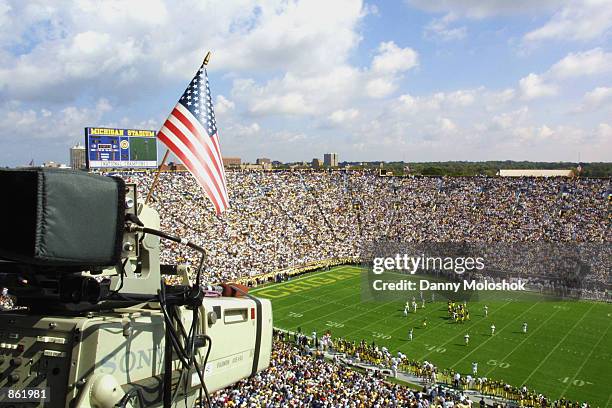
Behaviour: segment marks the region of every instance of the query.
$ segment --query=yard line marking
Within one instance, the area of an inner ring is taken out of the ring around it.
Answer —
[[[531,373],[525,380],[520,383],[525,384],[537,371],[544,363],[554,352],[565,340],[569,335],[578,325],[584,318],[587,314],[593,308],[595,304],[593,303],[590,307],[582,316],[572,327],[565,335],[545,357]]]
[[[576,373],[572,378],[571,381],[568,381],[567,385],[560,395],[564,396],[566,392],[569,387],[572,383],[578,376],[584,367],[594,351],[606,335],[610,327],[610,323],[609,323],[604,333],[600,338],[593,348],[591,350],[587,357],[583,361],[581,365],[578,369]]]
[[[481,347],[488,343],[491,339],[495,338],[495,335],[492,335],[478,346],[470,351],[469,353],[465,354],[462,358],[458,360],[450,367],[451,369],[456,366],[462,361]],[[525,310],[507,324],[502,327],[499,331],[500,332],[511,325],[511,324],[522,316],[541,302],[537,302],[532,305],[532,306]]]
[[[543,327],[545,323],[556,315],[559,311],[560,310],[555,310],[555,312],[550,315],[547,319],[540,323],[536,329],[531,331],[526,337],[505,356],[499,361],[506,361],[518,348],[534,334]],[[488,376],[491,372],[495,370],[496,367],[493,366],[486,372],[484,376]]]

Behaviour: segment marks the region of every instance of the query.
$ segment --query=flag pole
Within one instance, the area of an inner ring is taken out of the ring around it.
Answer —
[[[161,170],[165,164],[169,154],[169,149],[166,150],[161,163],[158,168],[153,181],[147,195],[145,200],[145,204],[149,203],[152,197],[152,194],[158,182]],[[203,63],[204,66],[208,65],[212,51],[208,51],[205,56]]]

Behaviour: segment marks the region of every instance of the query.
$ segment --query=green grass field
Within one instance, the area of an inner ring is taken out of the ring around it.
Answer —
[[[448,318],[446,301],[427,303],[425,309],[403,316],[403,302],[361,302],[361,274],[365,272],[357,267],[342,266],[325,272],[314,273],[283,283],[264,287],[253,291],[256,296],[270,299],[273,305],[274,327],[295,331],[299,327],[308,334],[315,330],[321,334],[328,330],[335,336],[358,340],[365,339],[387,347],[393,352],[400,350],[410,358],[431,361],[441,369],[451,368],[466,374],[471,372],[471,362],[479,362],[478,375],[502,380],[517,386],[525,385],[552,398],[565,397],[589,402],[593,406],[607,407],[612,405],[612,335],[609,331],[612,320],[612,306],[604,303],[576,301],[519,301],[512,298],[486,302],[489,309],[488,317],[484,316],[483,303],[468,302],[471,320],[463,324],[451,322]],[[415,327],[413,341],[408,340],[409,327]],[[522,333],[522,324],[525,320],[529,326],[528,333]],[[463,337],[468,332],[470,336],[470,344],[466,347]],[[490,336],[490,326],[494,322],[497,334]],[[428,328],[422,328],[422,319],[427,316]]]

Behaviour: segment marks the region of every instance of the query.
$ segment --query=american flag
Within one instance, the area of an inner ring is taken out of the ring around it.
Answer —
[[[189,85],[157,135],[160,140],[178,157],[189,170],[212,202],[218,215],[229,207],[229,201],[226,184],[226,179],[219,144],[219,140],[207,74],[203,64]]]

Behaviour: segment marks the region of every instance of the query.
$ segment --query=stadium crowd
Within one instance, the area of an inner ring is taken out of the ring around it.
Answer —
[[[432,242],[465,242],[486,244],[547,242],[552,243],[612,243],[610,232],[612,204],[607,197],[612,188],[608,180],[595,179],[459,177],[455,178],[408,177],[382,177],[370,172],[353,171],[315,172],[293,171],[271,172],[227,172],[227,179],[231,208],[219,218],[189,173],[175,172],[162,173],[153,194],[153,205],[160,213],[163,230],[185,237],[205,247],[208,252],[207,277],[210,282],[225,281],[247,276],[255,276],[330,258],[359,258],[366,244],[373,241]],[[197,256],[178,244],[163,242],[162,263],[195,262]],[[122,174],[128,182],[136,182],[142,197],[148,191],[153,179],[153,172]],[[607,269],[602,267],[595,279],[607,283]]]
[[[357,371],[338,362],[325,359],[322,352],[306,345],[302,346],[283,341],[276,341],[270,367],[249,380],[244,380],[212,396],[213,406],[220,407],[309,407],[317,408],[330,407],[353,408],[412,407],[469,407],[472,403],[469,399],[454,393],[448,393],[442,389],[415,391],[403,386],[386,381],[379,371],[364,373]]]
[[[565,399],[549,400],[544,395],[533,392],[524,387],[517,388],[503,382],[475,376],[465,375],[446,370],[439,373],[439,369],[429,362],[414,362],[400,352],[396,358],[385,348],[363,342],[357,343],[325,336],[318,341],[301,334],[290,335],[282,332],[276,332],[270,367],[247,380],[243,380],[214,394],[211,398],[213,407],[298,407],[381,408],[385,407],[436,408],[464,408],[492,406],[500,408],[507,405],[499,401],[510,399],[521,406],[567,408],[590,408],[587,403]],[[398,368],[427,380],[418,391],[389,381],[388,375],[396,376]],[[381,368],[388,368],[387,372],[378,369],[369,371],[355,369],[348,360],[371,364]],[[476,389],[483,395],[498,397],[498,402],[486,403],[482,397],[474,398],[464,392],[468,389]],[[326,358],[324,352],[331,350],[349,358],[340,358],[337,353],[332,359]]]

